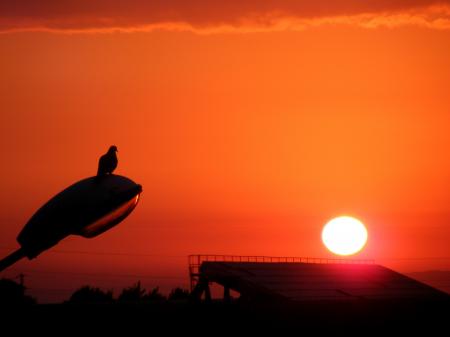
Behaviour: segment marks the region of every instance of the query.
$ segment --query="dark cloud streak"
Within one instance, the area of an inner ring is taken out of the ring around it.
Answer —
[[[379,15],[392,15],[404,12],[417,11],[434,6],[450,6],[450,0],[313,0],[250,0],[246,1],[200,0],[158,0],[154,1],[134,0],[38,0],[1,0],[0,5],[0,30],[28,29],[39,28],[61,30],[71,30],[121,28],[125,29],[142,26],[172,24],[183,24],[197,29],[212,28],[219,26],[229,26],[240,27],[251,22],[261,25],[268,25],[281,18],[288,18],[300,20],[311,20],[336,17],[349,17],[366,14]]]

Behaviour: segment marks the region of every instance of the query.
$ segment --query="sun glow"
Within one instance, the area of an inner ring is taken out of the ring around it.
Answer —
[[[333,253],[339,255],[351,255],[356,253],[362,249],[366,243],[368,235],[365,227],[363,223],[357,219],[347,216],[340,216],[329,221],[324,227],[322,231],[322,240],[325,246]]]

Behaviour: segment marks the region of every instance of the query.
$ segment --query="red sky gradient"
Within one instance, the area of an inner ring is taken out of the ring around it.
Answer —
[[[386,1],[367,2],[349,1],[249,1],[244,4],[210,1],[155,1],[150,5],[140,1],[64,1],[41,1],[39,8],[30,1],[3,1],[0,5],[0,149],[3,160],[0,169],[0,255],[18,247],[15,238],[32,214],[54,194],[76,181],[96,173],[98,157],[112,144],[118,145],[119,165],[117,171],[143,185],[144,191],[139,206],[122,224],[94,240],[71,237],[32,261],[23,260],[3,274],[11,278],[24,271],[31,292],[43,301],[62,300],[83,283],[118,289],[140,279],[147,288],[159,285],[165,291],[174,285],[188,285],[187,255],[196,253],[254,255],[331,257],[319,238],[323,226],[330,218],[343,214],[355,215],[367,225],[370,237],[366,248],[354,257],[371,259],[402,272],[450,268],[450,156],[450,102],[447,91],[450,86],[450,13],[448,1]]]

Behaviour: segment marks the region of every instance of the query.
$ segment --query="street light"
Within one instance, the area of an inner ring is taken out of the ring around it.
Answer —
[[[27,223],[19,234],[17,240],[22,247],[0,261],[0,272],[25,256],[32,260],[45,250],[50,248],[69,235],[78,235],[88,238],[94,237],[106,231],[119,223],[129,215],[138,203],[142,189],[140,185],[123,176],[110,174],[103,176],[97,176],[84,179],[70,186],[51,199],[38,210]]]

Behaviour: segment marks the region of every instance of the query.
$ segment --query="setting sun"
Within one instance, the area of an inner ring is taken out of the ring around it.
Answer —
[[[324,227],[322,231],[322,240],[325,245],[332,253],[340,255],[351,255],[356,253],[362,249],[366,243],[367,239],[367,231],[362,222],[352,217],[346,216],[342,216],[330,220]]]

